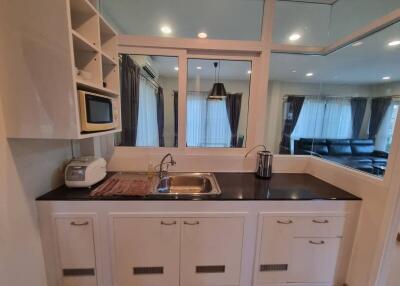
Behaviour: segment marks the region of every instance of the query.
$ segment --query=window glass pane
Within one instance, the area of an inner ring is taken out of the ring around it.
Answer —
[[[116,145],[123,146],[152,147],[177,147],[177,137],[178,123],[177,119],[178,85],[178,58],[174,57],[142,55],[125,55],[120,55],[121,60],[120,71],[121,85],[122,133],[116,135]]]
[[[188,59],[188,66],[187,93],[187,113],[186,136],[187,146],[192,147],[215,147],[236,148],[245,147],[249,96],[251,71],[251,62],[247,61],[216,60],[194,59]]]
[[[254,40],[260,40],[261,34],[264,0],[161,0],[137,0],[133,1],[125,0],[101,0],[101,12],[122,34],[161,36],[183,38],[196,38],[200,32],[206,33],[208,38],[215,39]]]
[[[268,114],[266,143],[272,151],[287,154],[301,154],[312,155],[365,172],[383,177],[386,169],[399,108],[400,84],[400,72],[398,68],[400,45],[389,44],[399,38],[400,22],[361,40],[361,45],[348,45],[326,56],[283,54],[274,53],[271,57],[268,104]]]

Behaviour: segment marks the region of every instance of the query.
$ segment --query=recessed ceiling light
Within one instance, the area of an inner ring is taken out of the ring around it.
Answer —
[[[248,69],[247,74],[251,74],[252,72],[253,71],[249,70]]]
[[[300,39],[301,37],[301,35],[296,33],[295,33],[289,36],[289,38],[290,41],[296,41]]]
[[[395,40],[390,42],[389,41],[388,46],[396,46],[400,45],[400,40]]]
[[[180,69],[176,66],[175,68],[174,66],[174,70],[177,71]]]
[[[198,35],[199,38],[204,39],[208,37],[207,33],[203,32],[199,32]]]
[[[170,26],[166,25],[165,25],[161,27],[161,32],[164,34],[171,34],[172,32],[172,30]]]
[[[359,41],[352,44],[353,47],[357,47],[363,45],[363,42],[361,41]]]
[[[197,66],[196,69],[198,70],[202,70],[202,67],[201,66]]]
[[[297,71],[296,70],[292,70],[292,73],[296,73]]]
[[[389,80],[392,78],[389,76],[386,76],[382,77],[382,80]]]
[[[307,77],[310,77],[314,76],[314,73],[310,73],[312,72],[306,74]]]

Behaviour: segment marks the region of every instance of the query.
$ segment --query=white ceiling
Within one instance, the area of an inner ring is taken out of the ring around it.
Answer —
[[[271,59],[270,72],[270,79],[275,80],[314,83],[335,83],[358,84],[368,84],[383,83],[382,77],[386,76],[390,76],[392,81],[400,81],[400,46],[394,47],[388,47],[387,43],[396,39],[400,40],[400,23],[397,23],[362,40],[362,45],[355,47],[350,45],[339,50],[329,55],[325,56],[296,55],[290,54],[273,54]],[[305,74],[310,72],[314,73],[314,77],[306,77]]]
[[[262,21],[264,0],[100,0],[100,4],[101,10],[105,17],[113,23],[121,33],[139,35],[164,36],[160,30],[161,26],[166,25],[170,26],[172,30],[170,37],[191,38],[197,37],[198,32],[206,32],[209,38],[218,39],[260,40]]]
[[[248,80],[250,76],[247,72],[251,69],[251,62],[245,61],[241,61],[221,60],[219,63],[220,70],[218,71],[220,72],[219,76],[221,80]],[[196,78],[205,79],[209,79],[214,80],[214,72],[215,70],[213,64],[216,60],[190,59],[188,61],[188,77],[192,79]],[[178,72],[174,68],[178,65],[176,57],[153,56],[152,59],[155,66],[161,76],[166,77],[177,77]],[[197,67],[201,67],[201,69],[197,69]]]

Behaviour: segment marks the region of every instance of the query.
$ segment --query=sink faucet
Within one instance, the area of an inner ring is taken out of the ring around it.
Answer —
[[[176,163],[173,158],[171,154],[172,153],[167,153],[162,159],[160,163],[159,172],[159,178],[161,179],[168,174],[168,166],[170,165],[174,166]],[[170,157],[170,161],[168,162],[163,162],[169,157]],[[166,170],[163,169],[164,164],[166,164]]]

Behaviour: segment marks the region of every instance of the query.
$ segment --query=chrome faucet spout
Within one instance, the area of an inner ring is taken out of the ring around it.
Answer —
[[[167,153],[162,159],[160,163],[159,172],[159,178],[161,179],[168,174],[168,169],[169,165],[175,166],[176,162],[173,158],[171,153]],[[168,162],[163,162],[169,157],[170,157],[170,161]],[[166,164],[166,170],[163,169],[164,164]]]

